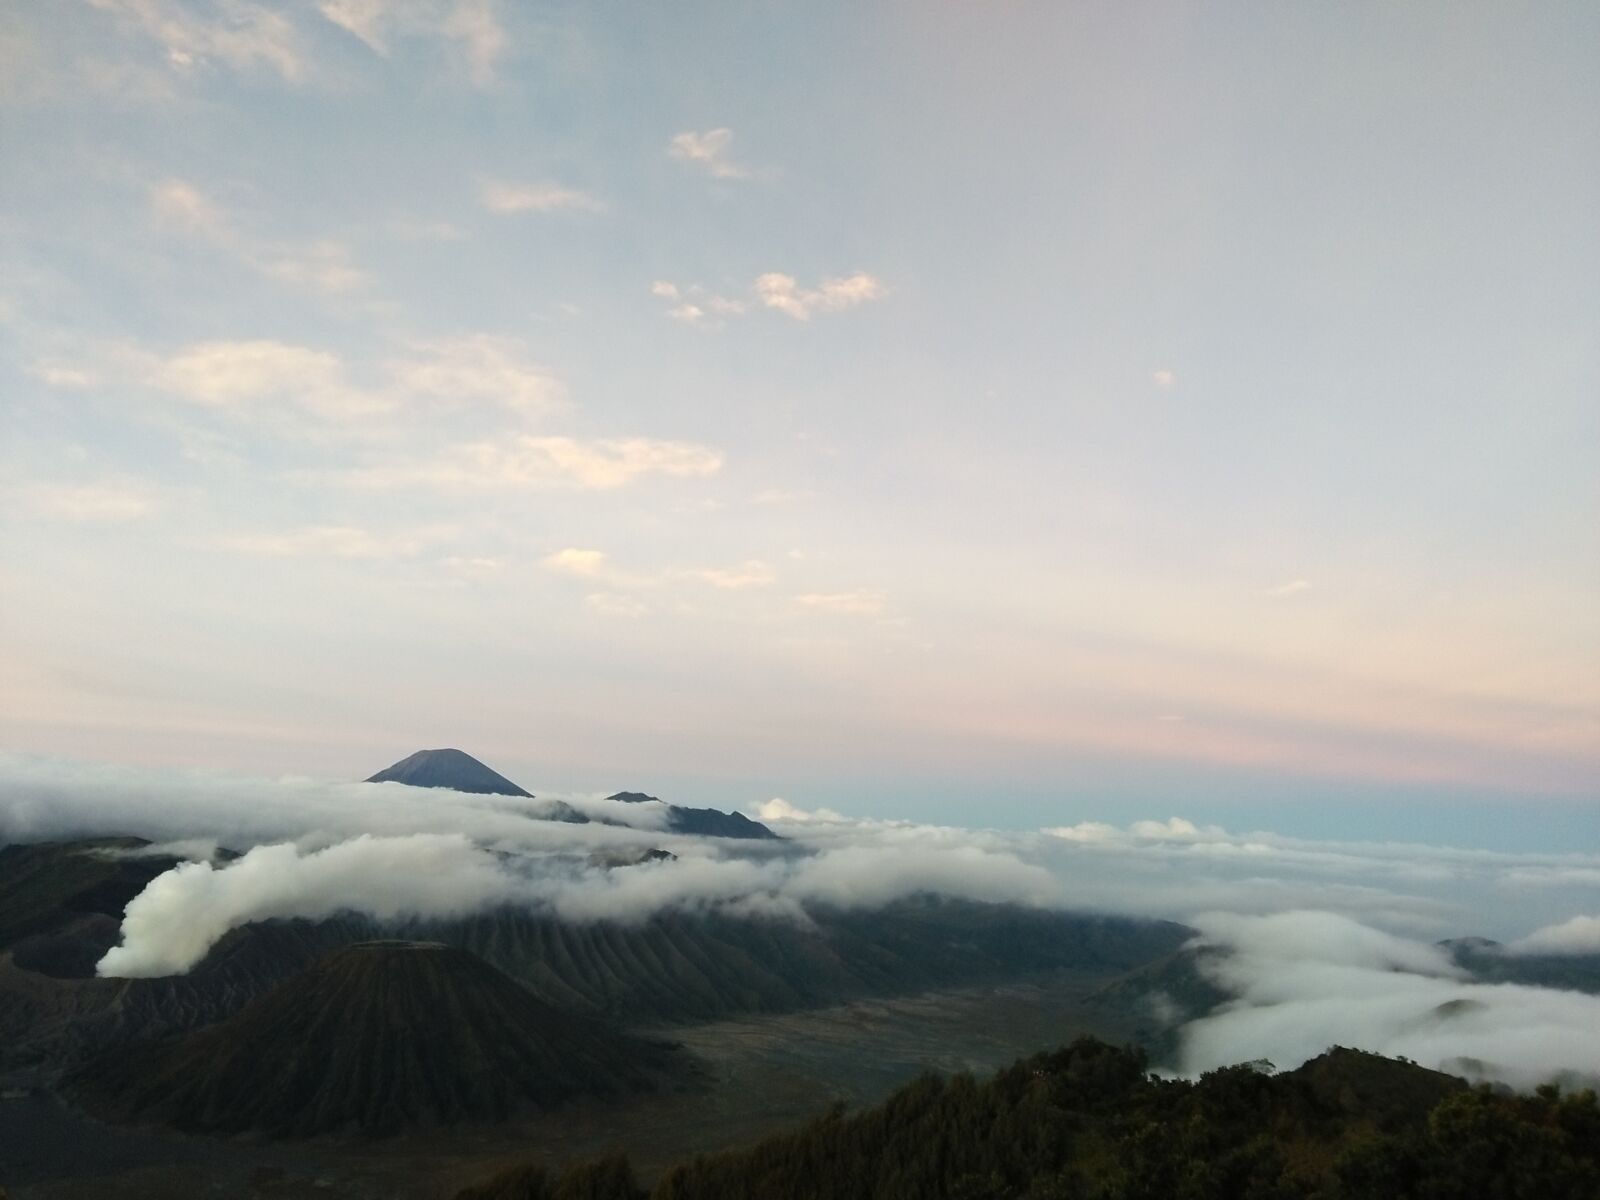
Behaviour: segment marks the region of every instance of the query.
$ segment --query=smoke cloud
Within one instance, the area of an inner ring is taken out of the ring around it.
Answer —
[[[451,917],[513,898],[517,882],[462,835],[416,835],[387,839],[363,835],[304,856],[290,844],[259,846],[221,868],[206,862],[184,862],[154,879],[125,909],[122,944],[108,952],[96,968],[101,976],[144,977],[187,973],[223,935],[237,926],[268,918],[325,918],[342,911],[358,911],[381,920],[415,916]]]
[[[901,854],[861,848],[822,852],[814,856],[757,860],[692,856],[609,870],[562,858],[487,852],[462,836],[421,834],[392,838],[364,835],[310,852],[289,843],[256,847],[232,863],[185,862],[156,878],[126,907],[121,942],[96,967],[101,976],[140,977],[187,973],[232,928],[270,918],[320,919],[349,911],[383,921],[414,917],[451,918],[503,904],[516,904],[570,920],[636,922],[662,912],[723,910],[739,915],[806,921],[810,903],[838,908],[881,905],[911,894],[933,892],[973,899],[1045,904],[1060,898],[1052,876],[1012,857],[970,848]]]

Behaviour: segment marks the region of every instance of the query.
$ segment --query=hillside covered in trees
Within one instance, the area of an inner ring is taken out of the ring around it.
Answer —
[[[1592,1091],[1564,1094],[1551,1087],[1526,1096],[1494,1091],[1402,1061],[1337,1047],[1294,1071],[1272,1076],[1262,1064],[1213,1071],[1197,1081],[1164,1080],[1149,1074],[1143,1053],[1085,1038],[1066,1048],[1024,1059],[982,1083],[969,1075],[922,1077],[876,1107],[851,1116],[836,1110],[797,1131],[768,1139],[748,1149],[697,1158],[671,1168],[646,1192],[624,1158],[582,1163],[556,1174],[532,1164],[460,1193],[458,1200],[980,1200],[1576,1200],[1600,1198],[1600,1108]]]

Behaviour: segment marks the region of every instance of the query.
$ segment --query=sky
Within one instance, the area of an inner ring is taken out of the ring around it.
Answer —
[[[66,0],[0,8],[0,747],[63,759],[357,779],[421,747],[459,745],[536,792],[642,789],[678,802],[753,807],[775,796],[852,813],[1026,829],[1171,816],[1322,838],[1600,850],[1600,73],[1600,11],[1591,4],[822,4],[599,6],[456,0]]]

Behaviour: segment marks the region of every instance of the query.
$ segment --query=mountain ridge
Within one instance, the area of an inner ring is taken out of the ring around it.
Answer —
[[[301,1137],[349,1133],[384,1137],[407,1129],[504,1119],[523,1107],[548,1108],[585,1096],[613,1099],[696,1077],[691,1059],[671,1046],[623,1034],[606,1023],[554,1007],[472,953],[436,942],[385,939],[353,943],[327,955],[227,1019],[180,1038],[131,1047],[98,1057],[74,1073],[69,1085],[93,1110],[118,1119],[151,1120],[189,1131]]]

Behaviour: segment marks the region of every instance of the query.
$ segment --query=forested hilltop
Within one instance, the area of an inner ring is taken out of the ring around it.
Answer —
[[[1498,1092],[1405,1062],[1339,1047],[1281,1076],[1248,1065],[1214,1071],[1191,1083],[1150,1076],[1143,1053],[1084,1038],[1067,1048],[1021,1060],[990,1079],[926,1076],[857,1116],[835,1111],[795,1132],[772,1137],[749,1149],[696,1158],[667,1170],[649,1193],[640,1187],[625,1158],[582,1164],[558,1174],[530,1165],[460,1193],[458,1200],[987,1200],[1567,1200],[1600,1198],[1600,1111],[1593,1091],[1565,1094],[1548,1087],[1531,1096]]]

